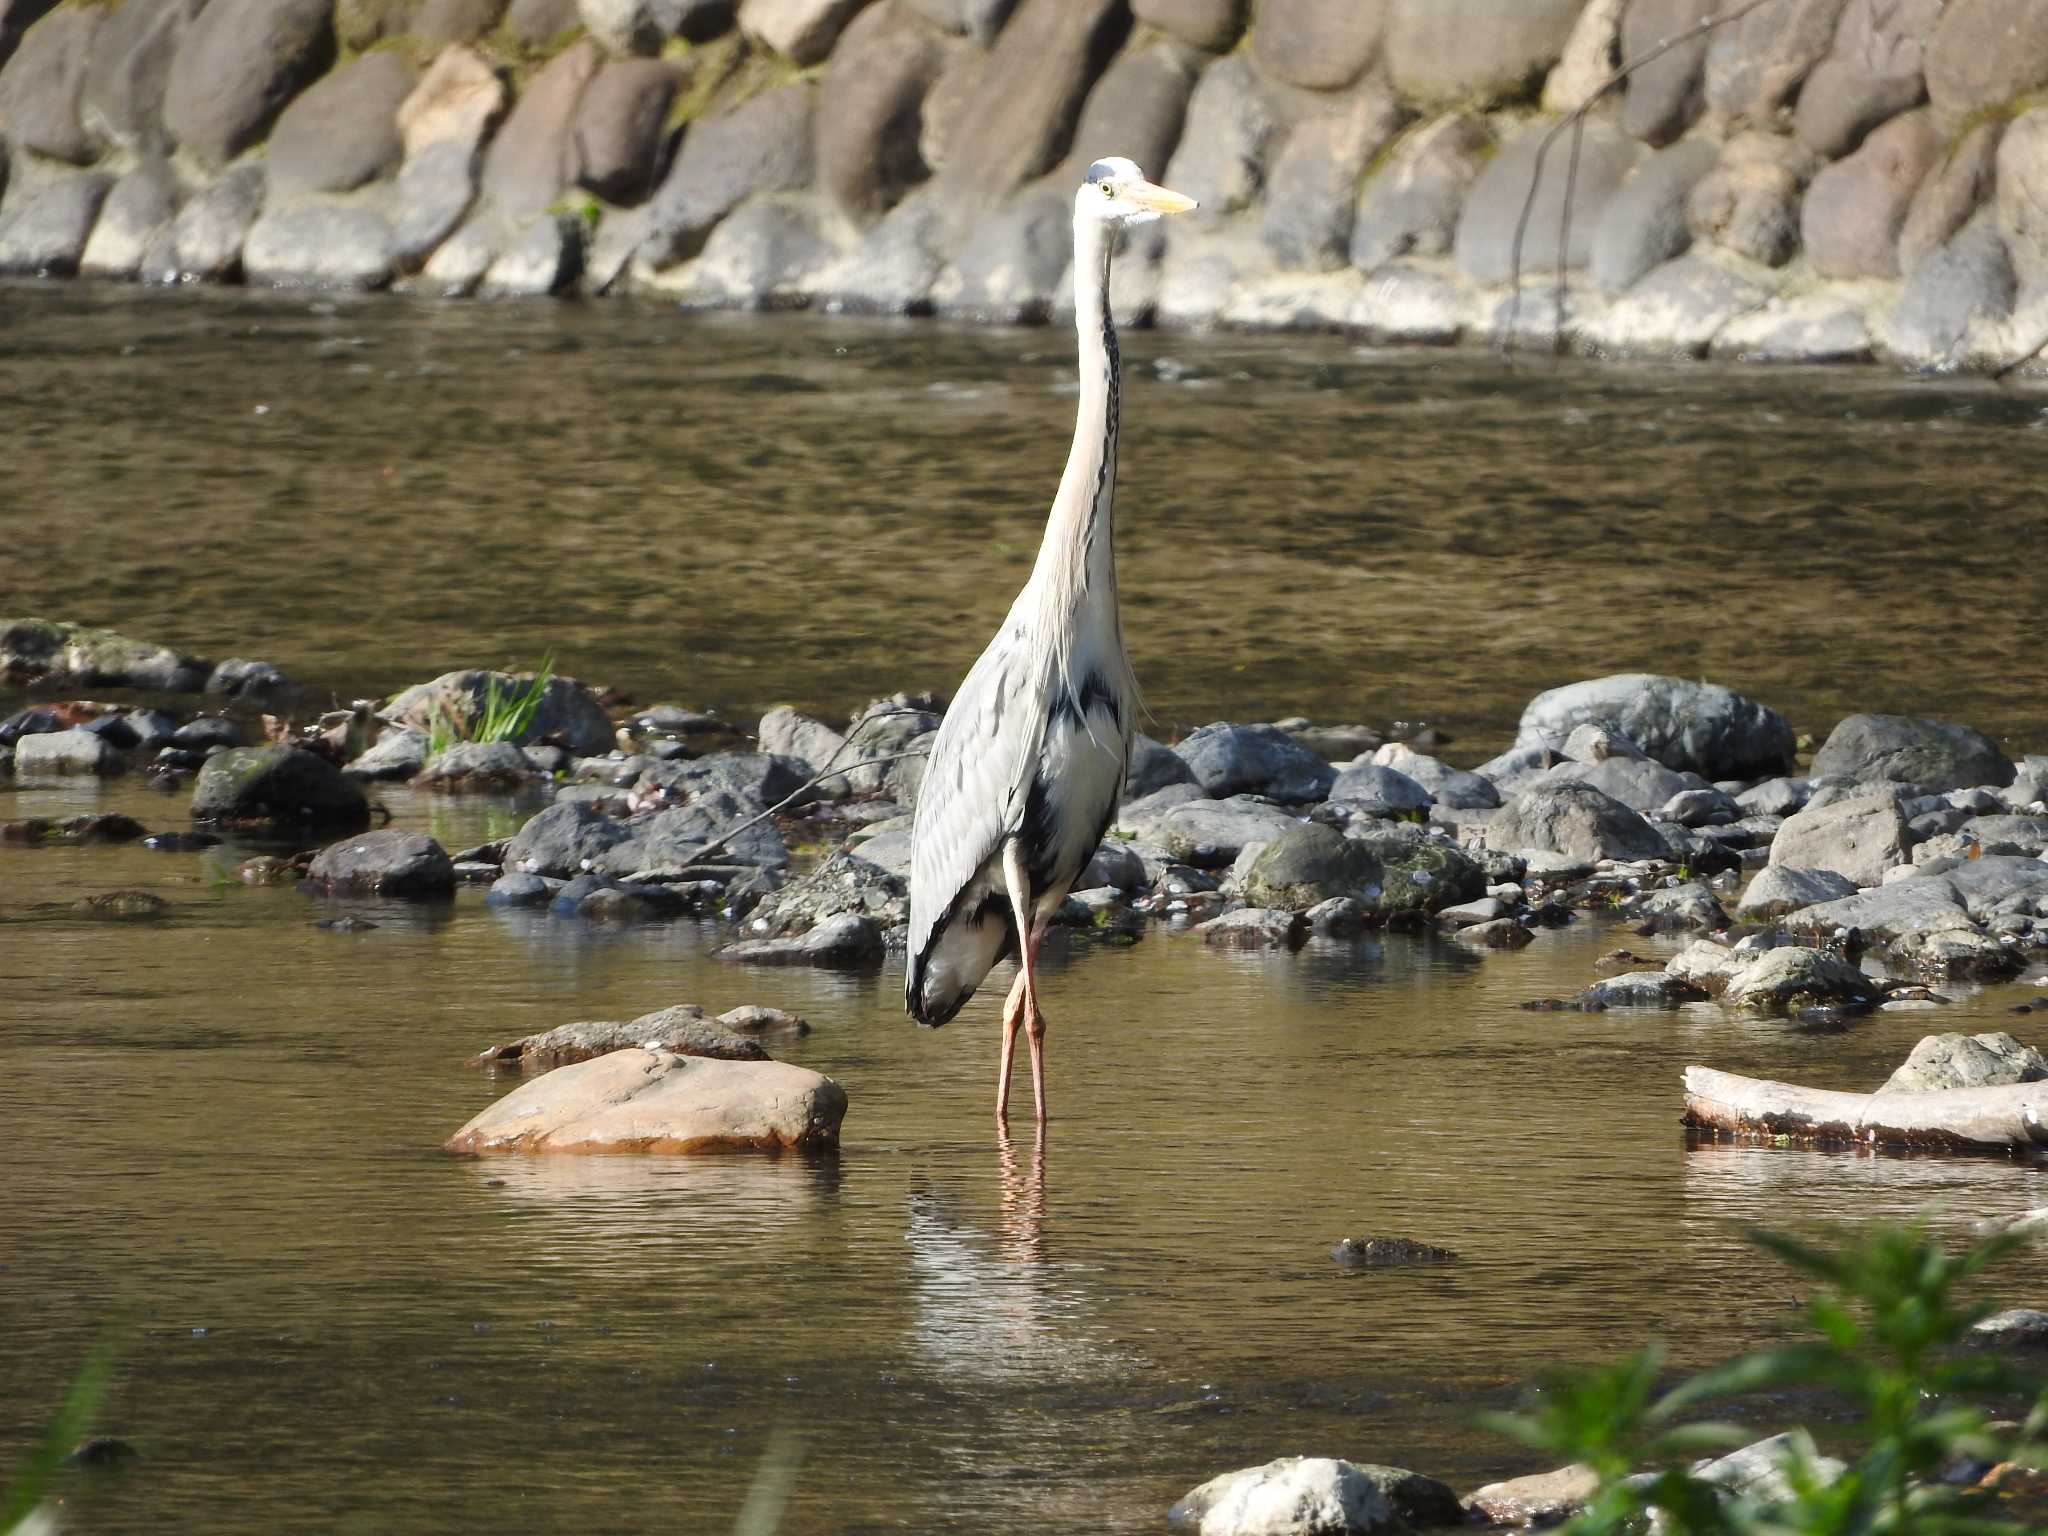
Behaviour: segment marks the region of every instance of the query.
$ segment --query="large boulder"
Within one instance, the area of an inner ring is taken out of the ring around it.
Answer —
[[[261,826],[289,832],[325,827],[346,828],[367,826],[369,815],[367,802],[359,786],[321,756],[287,745],[228,749],[207,759],[198,774],[190,813],[195,820],[246,826]]]
[[[334,58],[335,41],[331,24],[331,0],[211,0],[184,32],[169,68],[164,95],[164,121],[172,136],[206,165],[217,168],[263,138],[294,93],[325,70]]]
[[[1688,224],[1697,239],[1708,240],[1748,259],[1774,268],[1786,264],[1799,249],[1801,198],[1821,161],[1795,140],[1763,131],[1737,134],[1723,146],[1719,163],[1695,184],[1687,206]]]
[[[1769,121],[1785,109],[1811,70],[1828,54],[1846,0],[1781,0],[1775,4],[1757,9],[1715,30],[1709,38],[1704,74],[1707,109],[1719,120]]]
[[[332,71],[292,101],[279,118],[265,151],[272,196],[282,198],[302,192],[346,192],[386,175],[398,167],[403,153],[396,113],[417,85],[412,68],[398,53],[379,50]]]
[[[380,287],[390,279],[393,269],[393,233],[383,216],[369,207],[319,201],[267,207],[248,231],[242,254],[244,271],[251,283],[285,287],[368,289]]]
[[[112,185],[111,178],[99,173],[68,174],[24,196],[17,196],[0,222],[0,273],[39,276],[67,276],[77,272],[100,208]]]
[[[1590,722],[1634,742],[1653,758],[1671,769],[1695,772],[1710,780],[1745,779],[1791,771],[1795,746],[1791,727],[1776,711],[1720,685],[1650,674],[1628,673],[1575,683],[1541,693],[1525,707],[1518,728],[1516,746],[1560,748],[1576,726]]]
[[[1864,887],[1880,884],[1887,870],[1906,862],[1912,839],[1899,792],[1891,785],[1872,784],[1821,805],[1811,805],[1787,819],[1773,838],[1768,862],[1805,870],[1831,871]]]
[[[97,7],[62,7],[29,29],[18,51],[0,67],[0,136],[17,146],[54,159],[82,165],[97,158],[97,147],[81,121],[81,102],[90,53],[104,13]]]
[[[1942,146],[1928,113],[1914,111],[1891,120],[1871,133],[1854,154],[1823,169],[1811,182],[1802,210],[1801,233],[1809,258],[1820,276],[1838,279],[1898,277],[1898,239],[1916,190],[1937,162]]]
[[[582,95],[598,71],[600,58],[595,44],[583,38],[552,58],[522,92],[486,150],[481,173],[481,196],[505,220],[521,226],[542,214],[576,183],[579,168],[573,131]]]
[[[1939,368],[1954,366],[1969,349],[1974,330],[2009,317],[2019,293],[2018,276],[1993,214],[1988,208],[1953,238],[1909,267],[1905,235],[1901,234],[1901,264],[1910,274],[1885,324],[1885,343],[1890,352],[1913,366]]]
[[[2017,266],[2030,287],[2039,283],[2048,268],[2048,107],[2035,107],[2018,116],[2007,127],[1996,154],[1996,204],[1999,227]]]
[[[1693,242],[1686,211],[1693,187],[1716,165],[1720,148],[1709,139],[1695,137],[1661,150],[1641,162],[1606,207],[1593,234],[1589,263],[1590,275],[1603,291],[1614,294],[1624,291],[1658,265],[1682,254]]]
[[[2048,1080],[2048,1057],[2003,1031],[1974,1034],[1950,1033],[1923,1037],[1879,1092],[1926,1092],[2020,1084]]]
[[[193,195],[182,207],[173,226],[172,241],[178,273],[200,280],[224,280],[239,272],[245,240],[262,210],[266,189],[266,173],[260,162],[237,166]]]
[[[159,0],[154,4],[123,5],[109,9],[93,41],[80,102],[80,119],[86,132],[100,142],[137,156],[165,156],[173,146],[163,122],[163,102],[170,66],[186,28],[201,8],[201,0]]]
[[[1250,206],[1264,184],[1268,151],[1278,132],[1278,122],[1246,55],[1240,50],[1204,69],[1190,96],[1179,143],[1165,170],[1165,183],[1199,202],[1201,211],[1185,217],[1210,221]]]
[[[795,84],[762,93],[732,110],[691,124],[666,176],[649,205],[639,255],[655,268],[665,267],[697,253],[716,224],[749,196],[804,186],[813,177],[813,91],[808,85]]]
[[[884,0],[855,17],[841,39],[819,97],[815,119],[815,152],[819,181],[845,215],[863,225],[872,224],[928,173],[918,146],[922,106],[945,57],[939,43],[894,0]]]
[[[1532,783],[1513,794],[1485,829],[1487,847],[1504,852],[1539,850],[1582,860],[1612,859],[1669,859],[1671,850],[1665,840],[1641,815],[1589,783]]]
[[[531,687],[532,677],[479,669],[453,671],[407,689],[392,698],[381,713],[390,724],[431,732],[438,720],[445,720],[458,738],[469,735],[482,723],[492,693],[503,703]],[[597,755],[612,750],[616,736],[610,719],[594,694],[571,678],[552,675],[524,728],[508,739],[521,746],[543,743],[557,744],[578,755]]]
[[[1522,232],[1520,255],[1523,273],[1556,267],[1561,233],[1567,233],[1563,265],[1572,270],[1586,265],[1600,216],[1634,164],[1638,148],[1608,120],[1586,119],[1575,178],[1566,176],[1572,144],[1562,135],[1544,152],[1551,125],[1535,122],[1507,141],[1479,175],[1464,206],[1453,245],[1458,268],[1472,281],[1487,284],[1506,283],[1513,274],[1516,234]],[[1569,205],[1566,200],[1567,180],[1571,182]]]
[[[1943,11],[1945,0],[1848,0],[1836,29],[1830,53],[1814,69],[1800,93],[1793,115],[1798,139],[1817,154],[1832,159],[1850,152],[1872,128],[1924,100],[1926,89],[1923,68],[1924,45]]]
[[[1076,124],[1072,145],[1051,176],[1067,191],[1080,182],[1093,162],[1114,154],[1131,159],[1149,175],[1162,175],[1180,137],[1197,70],[1186,48],[1158,40],[1124,49],[1103,73],[1089,93]],[[1128,258],[1144,248],[1143,237],[1128,244],[1126,261],[1116,270],[1132,265]]]
[[[2048,84],[2048,9],[2032,0],[1952,0],[1934,27],[1925,47],[1924,66],[1929,99],[1945,131],[1951,133],[1974,114],[2009,103]]]
[[[369,894],[410,897],[436,897],[452,895],[456,881],[452,860],[436,840],[421,834],[388,828],[349,837],[320,850],[308,868],[307,881],[316,889],[333,894]]]
[[[837,1082],[807,1069],[773,1061],[729,1061],[634,1047],[561,1068],[525,1083],[474,1117],[446,1143],[447,1150],[461,1154],[530,1152],[675,1154],[736,1150],[826,1149],[836,1145],[846,1106],[846,1094]]]
[[[1259,906],[1300,913],[1339,896],[1356,901],[1365,919],[1380,922],[1430,913],[1483,896],[1487,882],[1483,867],[1461,848],[1429,838],[1388,835],[1347,836],[1330,827],[1312,823],[1294,826],[1271,841],[1254,859],[1245,877],[1245,899]]]
[[[1569,761],[1544,771],[1523,788],[1572,783],[1591,785],[1637,812],[1646,814],[1664,807],[1676,796],[1694,788],[1696,783],[1650,759],[1616,756],[1590,762]]]
[[[1630,0],[1622,14],[1619,53],[1623,59],[1646,59],[1629,77],[1624,88],[1622,120],[1628,133],[1653,145],[1666,145],[1678,139],[1698,116],[1704,105],[1703,70],[1710,39],[1694,30],[1702,16],[1701,0]]]
[[[627,826],[595,806],[579,801],[560,801],[533,815],[510,840],[502,857],[505,871],[568,879],[590,871],[608,850],[630,840],[633,834]]]
[[[436,143],[453,142],[472,155],[504,111],[507,93],[503,81],[478,54],[465,46],[453,45],[443,48],[398,109],[395,118],[405,154],[409,160]]]
[[[1403,98],[1429,105],[1468,105],[1523,98],[1563,52],[1585,0],[1392,0],[1384,47],[1390,79]]]
[[[1220,722],[1198,728],[1173,749],[1183,760],[1204,792],[1212,798],[1220,799],[1248,791],[1289,803],[1304,803],[1327,798],[1337,771],[1324,758],[1273,725],[1237,725]]]
[[[2015,781],[2016,767],[1987,736],[1965,725],[1907,716],[1858,714],[1841,719],[1815,755],[1811,771],[1816,778],[1832,777],[1915,786],[1921,793],[1938,793],[1980,786],[2005,786]]]
[[[1262,0],[1252,19],[1252,56],[1273,79],[1314,91],[1335,91],[1357,79],[1378,52],[1385,31],[1389,0]]]
[[[86,275],[133,278],[141,272],[146,254],[169,238],[182,193],[176,177],[165,160],[148,158],[120,177],[108,193],[81,257],[80,268]]]
[[[1767,950],[1755,962],[1746,965],[1729,980],[1721,998],[1728,1006],[1752,1012],[1785,1013],[1810,1007],[1838,1005],[1866,1006],[1878,991],[1876,984],[1850,964],[1820,950],[1796,946],[1783,946]]]
[[[1345,266],[1355,228],[1358,187],[1371,160],[1384,148],[1401,123],[1400,106],[1391,96],[1369,91],[1358,93],[1344,110],[1307,117],[1287,137],[1272,165],[1261,229],[1262,244],[1282,269],[1322,271]]]
[[[1400,140],[1362,190],[1351,238],[1350,257],[1353,266],[1368,272],[1402,256],[1439,256],[1449,253],[1466,194],[1493,149],[1483,117],[1456,111],[1424,124]]]
[[[0,683],[15,686],[38,684],[47,688],[132,687],[167,692],[198,692],[209,673],[206,661],[144,641],[138,641],[109,630],[69,622],[0,618]]]
[[[1343,1536],[1403,1528],[1381,1487],[1362,1469],[1346,1461],[1311,1457],[1284,1457],[1264,1464],[1214,1477],[1185,1494],[1168,1512],[1169,1525],[1197,1536]]]
[[[1139,22],[1157,28],[1180,41],[1212,54],[1227,53],[1242,34],[1248,8],[1246,0],[1132,0],[1132,11]]]
[[[572,131],[581,184],[612,203],[631,206],[647,199],[659,184],[666,133],[666,119],[683,77],[674,65],[660,60],[630,59],[606,63],[587,85],[579,101]]]
[[[2004,123],[1979,123],[1947,150],[1916,191],[1899,233],[1898,260],[1900,272],[1910,278],[1924,260],[1943,247],[1970,222],[1978,209],[1992,198],[1996,183],[1997,150],[2003,136]]]

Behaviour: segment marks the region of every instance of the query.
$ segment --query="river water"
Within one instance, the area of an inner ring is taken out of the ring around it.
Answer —
[[[710,926],[596,929],[486,910],[473,889],[444,909],[333,905],[233,881],[234,844],[202,855],[0,846],[0,1118],[10,1149],[0,1241],[0,1470],[16,1463],[97,1338],[116,1360],[98,1426],[141,1452],[123,1475],[64,1475],[78,1530],[730,1530],[758,1475],[787,1488],[784,1531],[1145,1532],[1201,1478],[1287,1452],[1398,1462],[1467,1486],[1533,1463],[1470,1424],[1560,1362],[1604,1359],[1658,1336],[1684,1365],[1783,1336],[1802,1285],[1745,1245],[1741,1229],[1922,1215],[1945,1233],[2048,1201],[2039,1168],[2001,1159],[1914,1159],[1687,1145],[1676,1122],[1688,1062],[1833,1086],[1876,1086],[1924,1032],[2006,1028],[2048,1046],[2015,985],[1825,1033],[1694,1009],[1530,1014],[1518,1002],[1578,990],[1608,948],[1667,949],[1594,917],[1508,956],[1403,935],[1248,958],[1159,927],[1130,950],[1073,940],[1047,962],[1055,1120],[1044,1144],[991,1126],[996,998],[929,1034],[901,1017],[899,968],[855,976],[721,966]],[[1067,336],[796,319],[693,319],[640,304],[467,306],[71,286],[0,288],[0,393],[10,500],[0,506],[0,610],[93,620],[209,655],[260,655],[347,698],[470,664],[531,662],[742,720],[782,699],[838,714],[897,687],[949,687],[1028,568],[1072,416]],[[1576,677],[1635,667],[1704,676],[1757,693],[1817,736],[1849,708],[1937,712],[2043,751],[2040,473],[2048,396],[1879,373],[1605,368],[1355,349],[1335,339],[1131,336],[1119,545],[1128,631],[1160,735],[1216,717],[1434,722],[1466,763],[1504,745],[1529,694]],[[510,1083],[464,1064],[482,1046],[576,1018],[628,1017],[679,1001],[790,1007],[816,1028],[775,1053],[842,1080],[852,1100],[838,1157],[458,1161],[439,1142]],[[114,808],[174,828],[185,808],[134,781],[0,785],[0,819]],[[459,846],[516,826],[518,805],[380,792],[397,821]],[[1457,1264],[1352,1275],[1325,1256],[1337,1237],[1370,1231],[1455,1248]],[[72,904],[118,886],[165,896],[165,921],[109,925]],[[2003,1300],[2048,1301],[2048,1262],[2014,1267]],[[346,909],[380,924],[352,934],[312,926]],[[1746,1411],[1761,1434],[1798,1409],[1766,1402]]]

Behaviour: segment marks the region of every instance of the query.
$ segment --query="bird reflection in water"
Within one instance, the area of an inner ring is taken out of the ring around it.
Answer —
[[[1006,1123],[999,1125],[998,1134],[1000,1224],[1002,1232],[1002,1252],[1016,1263],[1045,1263],[1044,1225],[1046,1214],[1046,1128],[1039,1126],[1034,1137],[1028,1165],[1021,1160]]]

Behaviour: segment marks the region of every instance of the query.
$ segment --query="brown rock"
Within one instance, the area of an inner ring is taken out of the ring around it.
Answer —
[[[2014,264],[2035,281],[2043,267],[2048,265],[2048,108],[2036,108],[2013,120],[2006,128],[1997,152],[1997,213],[1999,228],[2011,250]]]
[[[1228,51],[1242,34],[1246,12],[1246,0],[1132,0],[1132,10],[1138,22],[1157,28],[1175,38],[1207,52],[1220,54]]]
[[[1588,0],[1575,22],[1559,61],[1546,78],[1541,100],[1542,109],[1549,113],[1568,113],[1586,105],[1608,83],[1618,59],[1620,24],[1626,0]]]
[[[184,32],[169,68],[164,97],[164,121],[172,136],[207,166],[219,167],[264,137],[281,110],[302,85],[322,73],[333,58],[335,43],[330,17],[330,0],[211,0]]]
[[[1630,75],[1624,88],[1623,125],[1630,134],[1658,147],[1670,143],[1684,134],[1704,106],[1703,70],[1708,47],[1708,37],[1691,33],[1703,16],[1717,13],[1727,0],[1630,0],[1621,20],[1620,53],[1625,60],[1642,56],[1683,34],[1686,40],[1644,64]]]
[[[946,46],[938,73],[922,104],[918,146],[923,163],[933,172],[941,171],[950,161],[964,127],[978,103],[989,55],[980,48],[957,43]]]
[[[433,42],[469,44],[478,40],[497,26],[505,13],[506,0],[424,0],[414,20],[412,30],[419,36]]]
[[[1441,107],[1526,100],[1534,86],[1561,56],[1583,6],[1583,0],[1391,0],[1384,45],[1387,73],[1401,99]]]
[[[1552,1471],[1498,1482],[1481,1487],[1465,1500],[1466,1507],[1496,1524],[1534,1526],[1554,1524],[1582,1509],[1598,1489],[1598,1477],[1590,1468],[1576,1464]]]
[[[1800,92],[1794,115],[1795,129],[1801,141],[1818,154],[1831,159],[1847,154],[1879,123],[1922,102],[1926,92],[1923,65],[1925,43],[1942,12],[1945,0],[1850,0],[1837,27],[1831,52],[1815,69]]]
[[[923,103],[946,57],[937,39],[893,0],[884,0],[856,17],[841,37],[819,96],[813,127],[818,178],[842,211],[863,226],[873,223],[928,173],[919,148]]]
[[[374,894],[411,897],[444,897],[452,894],[456,882],[452,861],[440,844],[428,836],[387,827],[340,840],[319,851],[307,869],[307,880],[318,890],[338,894]]]
[[[1944,245],[1966,224],[1979,205],[1991,197],[1996,181],[1997,152],[2006,125],[1988,121],[1973,128],[1941,158],[1914,195],[1899,234],[1898,259],[1900,274],[1910,276],[1927,256]]]
[[[1800,197],[1818,165],[1817,159],[1794,139],[1758,132],[1739,134],[1723,147],[1718,165],[1695,185],[1687,203],[1688,226],[1696,238],[1710,241],[1769,266],[1783,266],[1798,249]]]
[[[406,156],[410,158],[432,143],[454,140],[475,148],[505,107],[505,87],[497,75],[476,53],[463,45],[451,45],[443,49],[396,112],[396,121]]]
[[[626,205],[639,203],[652,194],[664,170],[665,120],[683,77],[676,67],[663,61],[637,59],[609,62],[593,78],[581,96],[573,128],[574,152],[580,166],[581,184],[611,202]]]
[[[1286,269],[1324,271],[1345,266],[1356,219],[1358,188],[1368,164],[1393,137],[1400,124],[1400,109],[1390,93],[1364,90],[1343,111],[1321,115],[1303,122],[1291,132],[1273,163],[1260,230],[1262,242],[1277,264]]]
[[[486,1049],[471,1060],[474,1066],[514,1065],[526,1070],[545,1071],[632,1048],[658,1047],[678,1055],[728,1060],[762,1061],[771,1059],[763,1047],[723,1023],[710,1021],[704,1009],[694,1004],[680,1004],[627,1021],[584,1021],[567,1024]]]
[[[1939,155],[1940,144],[1928,112],[1918,111],[1894,119],[1871,133],[1857,153],[1822,170],[1813,180],[1805,200],[1800,230],[1810,259],[1817,273],[1829,278],[1898,277],[1899,235],[1914,194]]]
[[[1935,27],[1927,44],[1924,64],[1929,98],[1943,132],[1952,133],[1975,112],[2007,103],[2024,94],[2048,84],[2048,7],[2035,0],[1953,0]]]
[[[1780,0],[1715,31],[1710,37],[1704,73],[1707,108],[1719,117],[1767,124],[1790,102],[1801,83],[1830,50],[1846,0]]]
[[[825,60],[842,30],[867,0],[742,0],[737,17],[742,33],[802,66]]]
[[[648,206],[641,256],[658,269],[698,252],[713,227],[745,199],[756,194],[796,189],[809,183],[813,173],[813,87],[796,83],[763,93],[725,113],[692,123],[664,181]]]
[[[841,1085],[813,1071],[777,1062],[723,1061],[634,1048],[561,1068],[520,1086],[476,1116],[445,1143],[448,1151],[460,1154],[524,1152],[676,1154],[731,1150],[821,1150],[836,1146],[847,1100]]]
[[[187,25],[200,9],[200,0],[160,0],[154,4],[124,4],[108,12],[94,40],[80,103],[81,122],[86,131],[101,142],[139,156],[164,154],[171,145],[162,120],[164,92],[171,61]]]
[[[963,211],[991,207],[1029,180],[1054,167],[1067,148],[1083,101],[1127,29],[1128,17],[1117,0],[1022,0],[990,52],[976,109],[962,123],[941,177],[952,206]]]
[[[1260,69],[1289,85],[1319,90],[1334,90],[1349,84],[1361,74],[1379,50],[1386,23],[1386,0],[1262,0],[1252,23],[1252,54]]]
[[[90,50],[104,13],[96,8],[63,8],[31,27],[13,57],[0,70],[0,134],[20,147],[80,166],[97,158],[97,148],[82,125],[80,109]]]
[[[531,48],[551,47],[581,23],[577,0],[513,0],[506,12],[505,25],[515,38]]]
[[[573,127],[581,96],[598,71],[599,55],[595,45],[586,39],[578,41],[547,64],[520,96],[486,153],[481,182],[482,195],[502,214],[517,223],[543,212],[576,182],[578,172]]]
[[[1186,217],[1209,222],[1250,205],[1263,185],[1268,150],[1279,134],[1275,116],[1242,49],[1204,69],[1188,101],[1179,144],[1166,169],[1165,183],[1200,202],[1201,212]]]
[[[388,174],[397,168],[403,151],[396,114],[416,86],[412,67],[396,52],[378,50],[328,73],[289,104],[272,131],[266,154],[272,197],[287,197],[300,192],[345,192]]]

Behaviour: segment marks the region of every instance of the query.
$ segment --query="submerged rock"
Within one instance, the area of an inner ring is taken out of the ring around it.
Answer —
[[[847,1098],[840,1084],[813,1071],[773,1061],[724,1061],[636,1047],[560,1068],[515,1089],[468,1122],[444,1145],[457,1154],[525,1152],[674,1154],[732,1150],[820,1150],[836,1147]]]
[[[1459,1256],[1455,1251],[1404,1238],[1373,1236],[1343,1238],[1330,1249],[1330,1259],[1343,1266],[1353,1268],[1387,1267],[1455,1262]],[[1454,1500],[1450,1518],[1455,1521],[1457,1517]]]
[[[1300,944],[1304,936],[1304,921],[1298,913],[1267,908],[1245,907],[1198,924],[1194,930],[1207,944],[1244,949],[1292,948]]]

